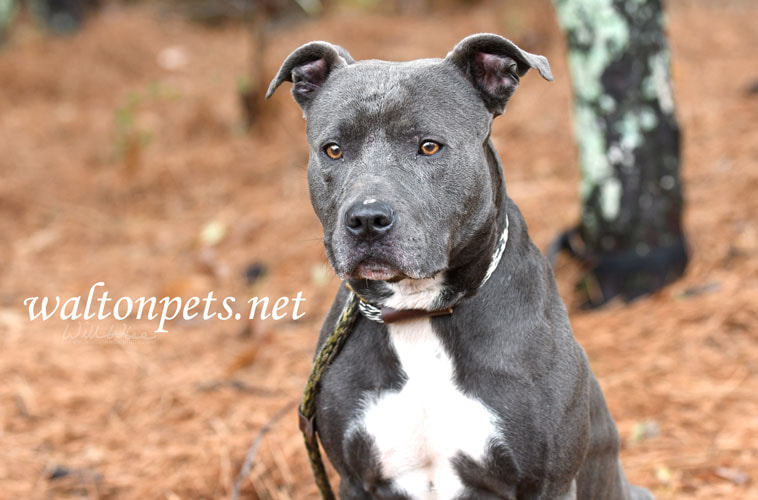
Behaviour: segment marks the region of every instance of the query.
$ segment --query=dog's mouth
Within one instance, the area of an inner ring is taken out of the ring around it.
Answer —
[[[380,260],[370,259],[365,259],[358,263],[350,274],[350,278],[359,278],[380,281],[388,281],[392,282],[404,279],[406,275],[396,267]]]
[[[325,241],[326,250],[331,265],[340,279],[362,279],[374,281],[394,282],[409,278],[414,279],[421,279],[433,276],[447,268],[447,260],[442,258],[433,258],[434,253],[422,248],[392,245],[391,242],[358,245],[339,242],[333,246],[330,241]]]

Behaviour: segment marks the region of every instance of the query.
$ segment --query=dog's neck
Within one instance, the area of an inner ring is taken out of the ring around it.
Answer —
[[[422,279],[405,279],[395,282],[355,279],[348,280],[349,287],[364,300],[378,307],[387,307],[399,310],[410,309],[439,310],[453,307],[463,298],[475,295],[488,276],[488,271],[495,258],[499,264],[500,257],[494,255],[503,234],[507,236],[508,218],[507,213],[509,202],[506,192],[502,166],[491,142],[487,141],[485,148],[493,182],[493,197],[496,208],[491,221],[485,224],[466,246],[457,250],[450,258],[451,267],[433,277]]]

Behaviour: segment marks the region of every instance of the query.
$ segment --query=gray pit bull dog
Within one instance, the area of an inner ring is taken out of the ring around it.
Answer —
[[[310,152],[308,179],[312,204],[323,226],[326,251],[333,269],[366,303],[349,339],[321,381],[315,421],[326,453],[341,477],[341,499],[652,499],[648,491],[628,484],[618,461],[618,433],[581,347],[576,344],[548,262],[530,240],[522,214],[506,193],[502,168],[490,138],[492,119],[503,113],[507,102],[528,70],[534,67],[546,80],[553,80],[547,59],[524,51],[505,38],[490,33],[466,37],[444,58],[405,62],[355,61],[342,47],[317,41],[298,48],[286,59],[267,92],[269,97],[284,80],[295,83],[291,93],[305,114]],[[318,347],[331,332],[351,292],[343,284],[323,326]],[[383,307],[395,315],[407,310],[441,311],[453,308],[454,313],[435,317],[427,313],[392,322],[373,313]]]

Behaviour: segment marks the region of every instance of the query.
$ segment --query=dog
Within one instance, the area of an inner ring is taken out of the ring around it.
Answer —
[[[530,239],[520,211],[506,193],[503,169],[490,138],[492,120],[502,113],[525,73],[534,68],[544,79],[553,80],[548,61],[495,34],[476,34],[461,40],[445,58],[397,62],[374,60],[356,61],[340,46],[318,41],[301,46],[287,57],[266,93],[269,98],[284,81],[293,82],[292,96],[303,111],[310,150],[307,173],[311,203],[322,225],[327,259],[343,282],[321,331],[319,349],[334,328],[352,292],[360,297],[361,313],[348,340],[321,380],[315,419],[325,452],[341,477],[339,495],[344,500],[373,499],[651,499],[648,490],[628,484],[618,458],[619,436],[582,348],[576,343],[549,264]]]

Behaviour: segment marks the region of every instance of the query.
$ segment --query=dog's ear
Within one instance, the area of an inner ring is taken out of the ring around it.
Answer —
[[[283,81],[293,82],[292,94],[295,100],[304,111],[318,92],[321,87],[333,71],[353,63],[353,59],[347,51],[341,47],[327,42],[315,41],[304,45],[292,52],[284,61],[278,73],[271,83],[266,94],[266,98],[270,97]]]
[[[545,80],[553,81],[553,77],[547,59],[543,56],[532,54],[522,50],[511,41],[498,35],[484,33],[469,36],[460,41],[445,59],[457,66],[480,94],[487,108],[495,115],[503,114],[507,102],[516,89],[520,79],[531,68],[536,69]]]

